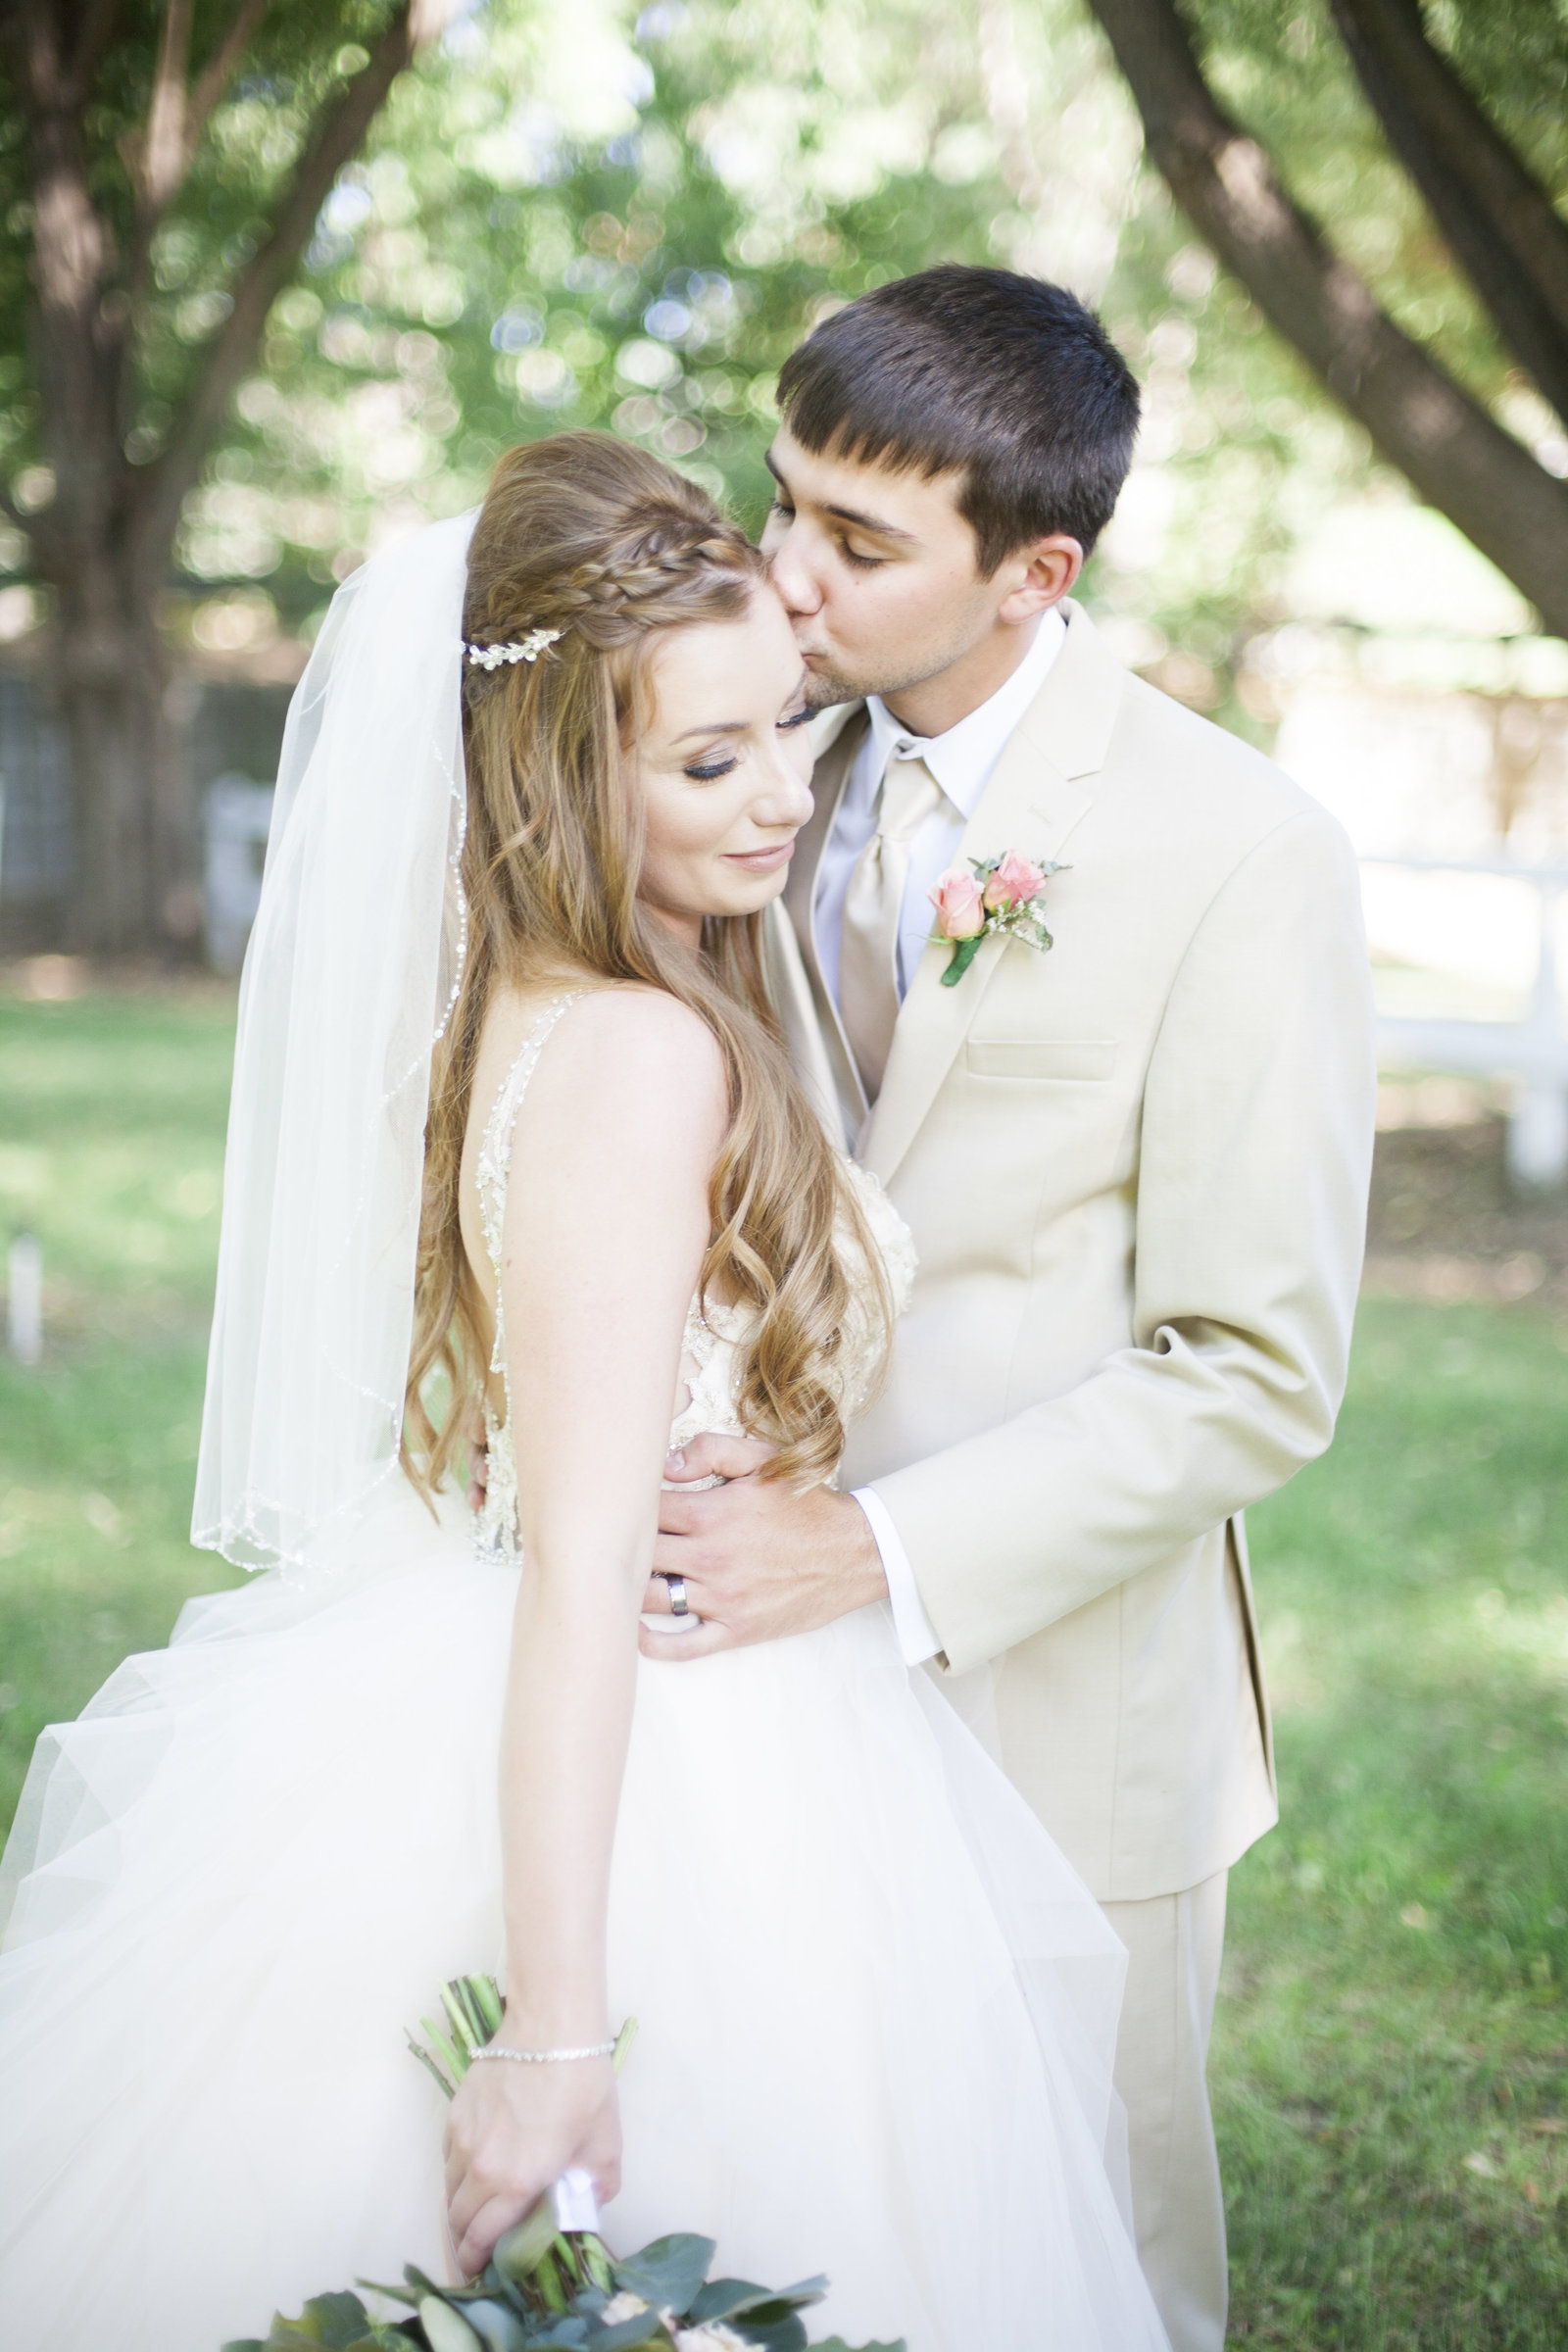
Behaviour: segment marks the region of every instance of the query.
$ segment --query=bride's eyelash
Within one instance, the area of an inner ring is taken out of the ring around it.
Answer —
[[[694,764],[686,766],[683,772],[690,778],[697,781],[708,781],[714,780],[732,771],[738,763],[733,757],[720,762],[709,764]]]
[[[779,731],[793,729],[808,722],[812,714],[810,709],[804,707],[800,710],[779,720],[777,726]]]

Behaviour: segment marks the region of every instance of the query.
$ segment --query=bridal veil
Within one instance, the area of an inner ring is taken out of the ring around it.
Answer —
[[[276,1565],[294,1582],[329,1569],[397,1466],[411,1337],[424,1133],[432,1051],[455,1005],[465,958],[466,909],[459,872],[466,818],[462,725],[462,624],[471,513],[437,524],[373,558],[337,592],[289,710],[260,906],[241,986],[219,1272],[194,1510],[192,1541],[249,1569]]]

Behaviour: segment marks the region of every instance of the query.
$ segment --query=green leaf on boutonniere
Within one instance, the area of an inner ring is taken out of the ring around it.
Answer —
[[[953,943],[954,951],[949,965],[941,976],[941,984],[946,987],[955,987],[972,963],[987,934],[982,932],[968,939]]]

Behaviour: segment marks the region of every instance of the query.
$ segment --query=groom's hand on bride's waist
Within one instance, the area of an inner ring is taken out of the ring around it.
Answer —
[[[754,1440],[703,1435],[668,1460],[658,1537],[645,1612],[662,1620],[659,1630],[642,1627],[643,1653],[662,1660],[681,1660],[811,1630],[888,1594],[885,1576],[870,1526],[855,1498],[824,1487],[802,1489],[758,1476],[773,1449]],[[681,1580],[691,1622],[685,1629],[673,1614],[669,1578]],[[717,1476],[727,1483],[710,1489],[696,1483]]]

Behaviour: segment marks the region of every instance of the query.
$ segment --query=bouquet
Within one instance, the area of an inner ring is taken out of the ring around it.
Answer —
[[[599,2236],[592,2184],[585,2174],[569,2173],[515,2227],[504,2234],[480,2278],[462,2287],[440,2284],[410,2265],[400,2288],[359,2281],[376,2295],[410,2306],[409,2317],[376,2320],[357,2292],[331,2292],[312,2299],[297,2319],[274,2318],[269,2336],[231,2341],[221,2352],[306,2352],[307,2347],[334,2347],[336,2352],[853,2352],[839,2337],[810,2344],[800,2313],[821,2299],[829,2282],[819,2277],[777,2290],[731,2278],[708,2278],[715,2241],[686,2233],[664,2236],[625,2259],[612,2255]],[[422,2019],[425,2044],[409,2035],[411,2049],[450,2099],[474,2054],[499,2029],[503,2012],[499,1988],[489,1977],[466,1977],[443,1987],[441,2020]],[[618,2071],[636,2029],[629,2020],[617,2039],[614,2063]],[[860,2346],[858,2352],[906,2352],[903,2342]]]

